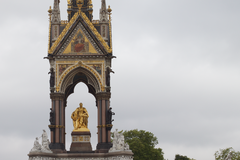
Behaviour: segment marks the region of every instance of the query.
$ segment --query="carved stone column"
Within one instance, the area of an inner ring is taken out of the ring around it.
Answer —
[[[107,112],[109,108],[109,103],[111,95],[111,93],[109,92],[101,92],[96,94],[97,103],[98,111],[98,141],[97,148],[96,152],[101,153],[107,153],[110,148],[111,148],[112,144],[110,140],[110,136],[111,136],[110,132],[107,130],[106,125],[107,116]]]
[[[65,95],[61,93],[50,93],[50,97],[52,101],[52,109],[54,113],[54,124],[49,125],[49,127],[51,131],[51,138],[50,149],[56,153],[65,151]]]

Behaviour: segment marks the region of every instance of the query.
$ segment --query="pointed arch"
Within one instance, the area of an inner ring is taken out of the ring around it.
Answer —
[[[83,61],[79,61],[78,63],[70,67],[62,74],[58,83],[57,82],[56,90],[57,92],[64,93],[66,99],[70,94],[74,92],[74,87],[80,82],[82,82],[86,84],[89,90],[89,93],[93,94],[95,97],[96,93],[101,92],[105,90],[105,88],[103,85],[102,80],[98,73],[91,67],[81,62]]]

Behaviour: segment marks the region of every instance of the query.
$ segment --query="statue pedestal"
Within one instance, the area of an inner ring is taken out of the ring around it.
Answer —
[[[91,142],[90,144],[91,135],[90,131],[74,131],[71,133],[72,139],[72,143],[70,147],[70,152],[74,152],[78,153],[76,152],[83,153],[89,153],[93,152],[92,149]]]

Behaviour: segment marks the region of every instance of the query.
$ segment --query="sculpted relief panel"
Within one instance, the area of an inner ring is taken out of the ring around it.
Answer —
[[[45,157],[38,156],[34,157],[29,157],[29,160],[133,160],[132,156],[117,156],[102,158],[94,158],[96,157],[92,158],[94,157],[90,158],[59,158]]]

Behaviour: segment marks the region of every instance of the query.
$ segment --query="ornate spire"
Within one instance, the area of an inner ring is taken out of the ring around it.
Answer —
[[[52,23],[55,24],[60,24],[61,23],[60,12],[59,6],[60,0],[54,0],[54,4],[52,14]]]
[[[100,16],[100,22],[108,22],[108,16],[106,7],[106,3],[105,0],[102,0],[101,3]]]

